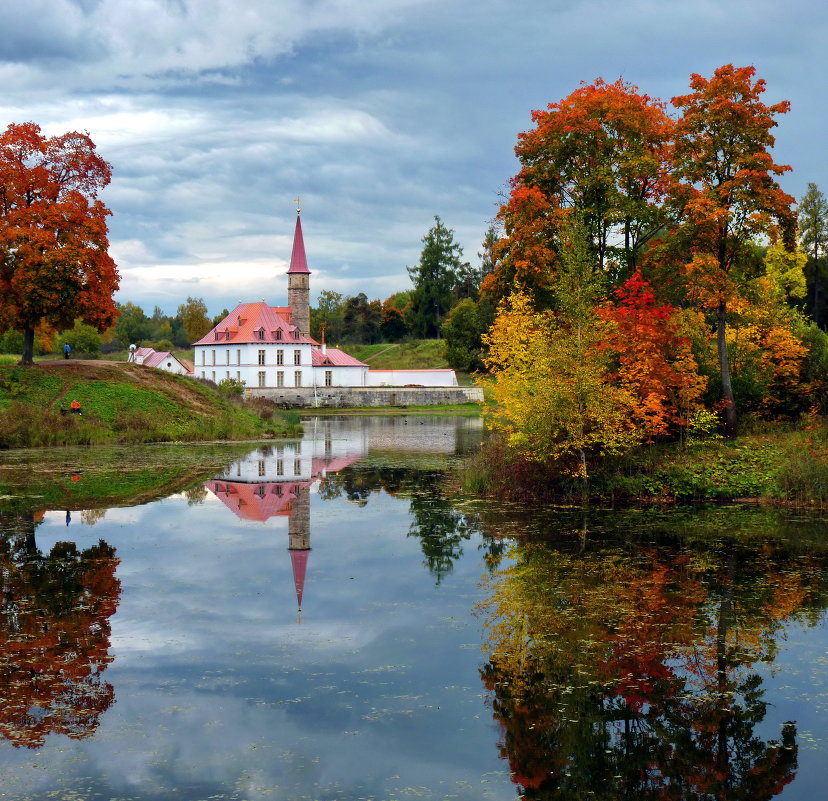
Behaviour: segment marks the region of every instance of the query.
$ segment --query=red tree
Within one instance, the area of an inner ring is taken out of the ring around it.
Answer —
[[[22,330],[24,337],[22,363],[31,364],[35,328],[42,326],[57,328],[69,327],[77,317],[101,330],[112,324],[117,314],[112,296],[118,286],[119,278],[115,263],[109,255],[106,218],[111,212],[97,197],[97,193],[110,182],[111,166],[97,154],[94,144],[87,134],[72,132],[49,138],[44,137],[36,123],[11,124],[0,136],[0,326]]]

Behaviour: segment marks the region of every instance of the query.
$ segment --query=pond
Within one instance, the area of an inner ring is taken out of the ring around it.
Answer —
[[[828,755],[828,586],[826,522],[822,516],[738,506],[688,510],[527,509],[462,496],[457,477],[464,458],[475,451],[484,435],[480,418],[412,416],[309,418],[302,438],[263,445],[144,448],[7,454],[0,457],[0,556],[4,597],[0,626],[0,799],[68,799],[341,801],[407,799],[813,799],[823,793]]]

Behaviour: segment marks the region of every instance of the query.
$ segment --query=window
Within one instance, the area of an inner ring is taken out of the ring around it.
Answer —
[[[277,351],[277,365],[283,365],[284,363],[284,351],[280,349],[278,350]]]
[[[215,371],[211,371],[211,379],[214,383],[215,381],[216,375]]]
[[[284,473],[284,464],[282,459],[278,459],[276,463],[276,470],[277,476],[282,476]]]
[[[276,333],[275,339],[278,340],[282,340],[283,336],[282,335],[283,333],[281,328],[276,330],[275,335]]]
[[[263,328],[261,328],[256,331],[257,337],[260,341],[265,339],[265,332]]]
[[[294,387],[302,387],[302,370],[298,370],[294,372]]]
[[[278,496],[282,496],[283,492],[283,488],[281,484],[277,484],[275,487],[275,494]]]
[[[300,337],[300,332],[297,328],[294,332],[294,339],[297,339],[297,341]]]
[[[202,370],[201,372],[201,376],[203,379],[206,378],[206,371]]]
[[[205,365],[206,350],[202,350],[201,355],[201,362],[202,366]]]
[[[332,440],[330,436],[326,436],[324,443],[324,450],[326,458],[332,456]]]
[[[295,459],[294,462],[294,475],[300,475],[301,473],[301,460],[299,459]]]
[[[266,371],[258,371],[258,386],[263,388],[266,384]]]
[[[236,364],[239,365],[241,364],[241,350],[237,348],[236,353]]]
[[[219,331],[217,329],[214,333],[214,340],[217,341],[220,339],[221,335]]]
[[[284,445],[280,445],[282,444],[276,446],[276,450],[278,458],[282,458],[284,453]]]
[[[301,442],[299,441],[295,443],[294,448],[294,454],[299,455],[297,454],[301,454]]]
[[[229,329],[225,331],[225,340],[229,341],[230,339],[230,331]]]
[[[296,349],[298,350],[294,350],[294,365],[301,365],[301,350]]]
[[[215,365],[216,363],[216,353],[215,349],[212,349],[211,353],[212,355],[212,364]]]
[[[284,371],[277,371],[277,379],[276,383],[277,387],[283,387],[284,385]]]
[[[332,370],[326,370],[325,373],[325,386],[328,387],[332,386]]]
[[[260,476],[264,476],[265,474],[265,460],[261,458],[258,462],[258,475]]]
[[[226,371],[226,379],[229,380],[230,378],[230,371]]]
[[[261,365],[265,365],[265,351],[264,349],[260,349],[259,351],[258,349],[258,364]]]
[[[236,380],[239,382],[241,382],[240,373],[240,371],[237,371],[236,374]]]
[[[230,349],[228,348],[226,352],[226,364],[229,365],[230,363]]]

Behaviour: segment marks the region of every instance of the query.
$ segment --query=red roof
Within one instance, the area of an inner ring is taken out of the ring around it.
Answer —
[[[312,362],[313,366],[322,366],[326,365],[337,366],[354,366],[365,367],[367,365],[346,353],[336,348],[327,348],[327,352],[323,354],[321,350],[314,349],[312,352]]]
[[[240,304],[194,345],[209,345],[227,342],[238,343],[251,343],[318,344],[311,337],[295,336],[298,328],[290,323],[291,317],[289,307],[272,307],[263,302],[245,303]],[[282,331],[279,339],[277,331]]]
[[[307,264],[302,232],[301,221],[300,217],[297,215],[293,247],[291,255],[291,259],[288,274],[295,273],[303,273],[310,274]]]
[[[170,352],[156,352],[153,348],[145,347],[140,347],[135,352],[136,359],[141,356],[143,366],[156,367],[167,360],[174,360],[190,372],[194,370],[181,360],[176,357]]]
[[[310,486],[311,482],[258,483],[252,484],[241,482],[228,482],[217,480],[210,480],[204,483],[207,488],[241,519],[263,522],[274,516],[290,516],[292,509],[292,502],[298,495],[299,489]]]

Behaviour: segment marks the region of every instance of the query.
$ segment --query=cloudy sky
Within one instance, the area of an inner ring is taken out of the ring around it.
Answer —
[[[479,0],[31,0],[0,0],[0,123],[34,120],[50,135],[76,129],[88,131],[115,173],[104,198],[113,211],[110,242],[123,279],[117,299],[171,312],[188,296],[204,297],[212,315],[242,299],[283,303],[295,214],[294,197],[300,196],[313,298],[322,288],[383,298],[410,285],[405,268],[417,262],[422,237],[438,214],[451,229],[473,263],[502,191],[516,168],[513,150],[517,133],[530,127],[530,112],[571,93],[582,80],[623,78],[664,100],[684,92],[693,71],[708,75],[722,63],[753,64],[768,83],[767,102],[790,99],[793,107],[777,129],[776,159],[795,168],[782,184],[798,198],[812,180],[827,190],[823,126],[828,6],[815,0]]]

